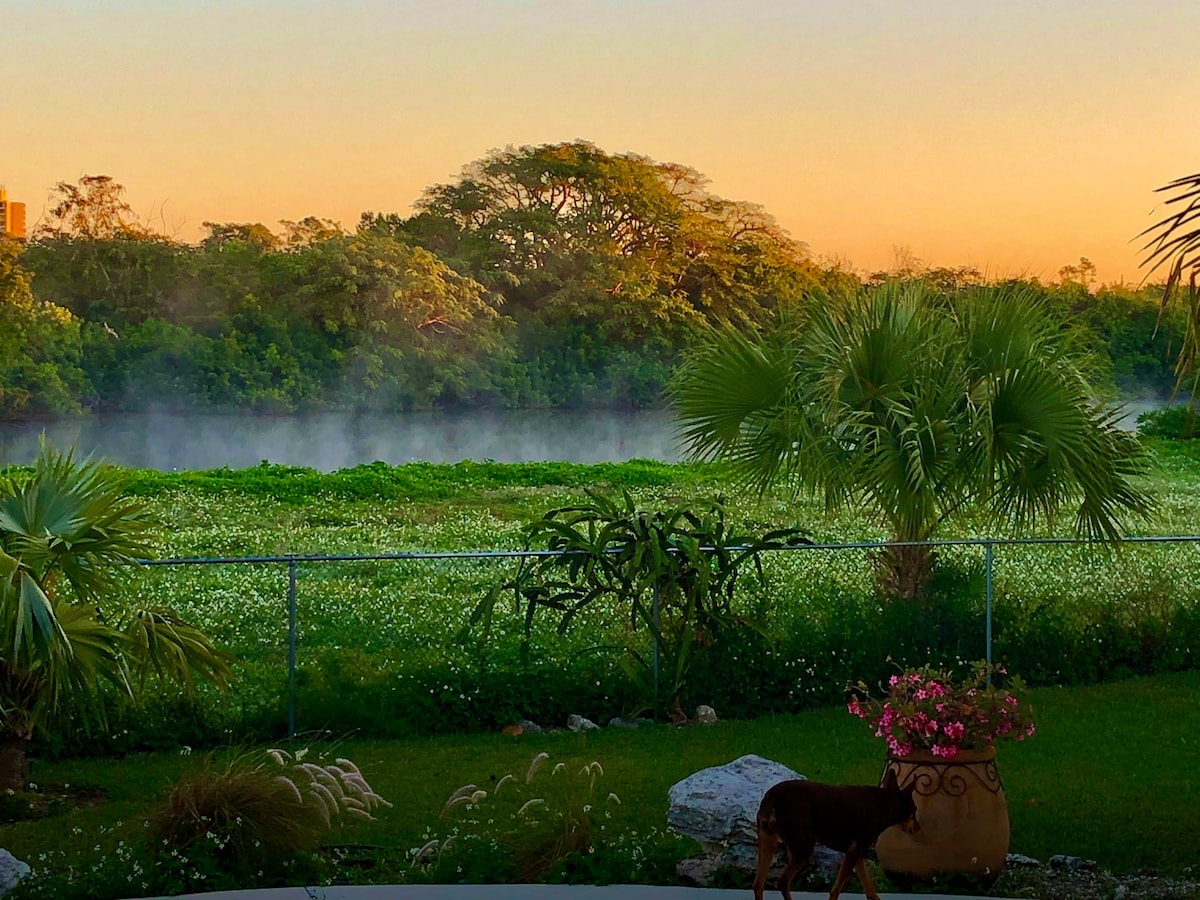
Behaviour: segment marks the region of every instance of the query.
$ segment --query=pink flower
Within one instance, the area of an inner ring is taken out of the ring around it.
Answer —
[[[952,740],[956,741],[962,738],[966,728],[962,722],[951,722],[943,725],[943,733]]]
[[[896,686],[900,680],[899,676],[893,675],[889,679],[889,686]]]
[[[912,751],[912,744],[908,742],[902,742],[890,735],[887,738],[887,746],[890,753],[894,756],[901,757],[909,755]]]
[[[943,745],[939,744],[932,747],[932,751],[933,755],[947,759],[953,759],[957,753],[957,748],[953,745]]]
[[[864,718],[866,714],[863,711],[857,699],[851,699],[847,705],[848,712],[860,718]]]

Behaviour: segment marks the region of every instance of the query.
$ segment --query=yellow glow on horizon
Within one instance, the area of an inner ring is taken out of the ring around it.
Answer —
[[[264,222],[318,215],[352,228],[363,210],[406,212],[425,186],[454,178],[460,167],[495,147],[585,138],[612,153],[631,151],[692,166],[709,177],[714,193],[760,203],[819,257],[847,259],[865,271],[890,267],[897,245],[932,265],[974,265],[995,275],[1026,274],[1048,279],[1083,255],[1096,262],[1101,280],[1139,280],[1137,233],[1164,212],[1153,188],[1200,167],[1200,123],[1193,114],[1200,88],[1190,64],[1200,8],[1194,1],[1064,3],[924,2],[902,8],[874,0],[852,4],[646,0],[603,3],[497,0],[339,4],[247,2],[156,4],[123,0],[114,3],[78,2],[48,10],[31,3],[0,7],[7,63],[18,76],[6,104],[0,180],[36,221],[54,182],[105,173],[126,185],[132,206],[184,240],[197,238],[203,220]]]

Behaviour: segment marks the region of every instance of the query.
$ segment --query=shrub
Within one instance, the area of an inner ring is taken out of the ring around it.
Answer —
[[[503,775],[489,792],[472,784],[463,785],[450,796],[440,814],[454,823],[453,833],[443,840],[433,839],[415,853],[414,863],[432,859],[435,871],[455,868],[456,880],[525,883],[537,880],[566,860],[591,850],[597,829],[592,820],[600,814],[609,815],[608,805],[621,803],[616,794],[609,792],[604,800],[598,800],[597,781],[605,774],[598,760],[583,764],[577,761],[549,763],[549,754],[542,752],[535,755],[525,773]]]
[[[1153,410],[1139,414],[1137,418],[1138,432],[1143,435],[1172,439],[1200,439],[1200,418],[1190,405],[1176,405]]]
[[[292,755],[282,750],[269,750],[270,763],[256,763],[242,756],[218,771],[210,761],[204,768],[180,781],[151,820],[152,831],[172,853],[204,851],[237,872],[275,873],[297,855],[315,852],[323,835],[344,816],[370,819],[373,807],[389,804],[373,792],[352,761],[341,759],[323,766],[303,761],[304,749]]]

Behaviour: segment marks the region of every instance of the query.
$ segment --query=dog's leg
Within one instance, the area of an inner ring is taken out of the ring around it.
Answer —
[[[765,884],[775,853],[779,840],[779,835],[765,831],[760,825],[758,829],[757,858],[757,871],[753,886],[755,900],[763,900]]]
[[[867,869],[865,859],[860,858],[855,866],[855,870],[862,885],[867,900],[882,900],[879,896]]]
[[[829,896],[828,900],[837,900],[843,888],[860,857],[857,843],[851,843],[844,855],[834,884]]]
[[[791,882],[809,860],[813,852],[814,842],[810,839],[802,844],[789,843],[785,841],[788,851],[788,860],[779,880],[779,887],[785,900],[792,900],[790,889]]]

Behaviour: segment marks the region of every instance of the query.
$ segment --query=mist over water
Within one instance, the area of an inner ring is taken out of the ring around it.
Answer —
[[[645,458],[671,462],[680,460],[671,413],[661,410],[568,412],[548,410],[505,410],[497,411],[440,411],[385,415],[369,415],[335,412],[289,415],[145,413],[86,417],[34,423],[0,423],[0,465],[29,463],[36,455],[39,436],[43,431],[53,446],[64,449],[74,445],[79,457],[94,453],[122,466],[163,470],[246,468],[264,461],[330,471],[379,460],[393,465],[414,461],[446,462],[495,460],[499,462],[560,461],[587,463]]]
[[[381,415],[330,412],[273,416],[249,414],[148,413],[82,417],[45,422],[0,423],[0,465],[28,463],[34,458],[42,431],[56,448],[75,446],[78,457],[95,454],[123,466],[164,470],[243,468],[266,462],[332,471],[379,460],[393,465],[415,461],[448,462],[493,460],[499,462],[562,461],[583,463],[615,462],[638,458],[675,462],[682,458],[671,413],[664,410],[618,411],[494,410],[490,411],[436,411]],[[1159,400],[1124,400],[1120,426],[1134,431],[1138,413],[1165,405]]]

